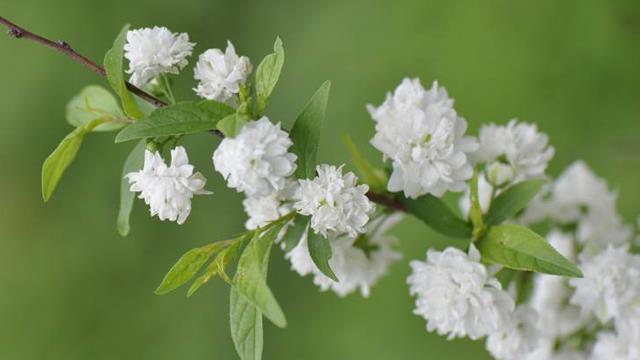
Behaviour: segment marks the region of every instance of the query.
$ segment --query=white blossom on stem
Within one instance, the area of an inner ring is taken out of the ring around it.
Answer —
[[[385,158],[391,158],[393,169],[388,185],[388,190],[394,192],[403,191],[406,196],[414,198],[429,193],[440,198],[446,191],[464,191],[466,180],[471,178],[473,170],[467,155],[477,149],[477,143],[474,138],[466,136],[467,124],[463,118],[459,117],[453,107],[453,100],[449,98],[445,89],[434,82],[430,90],[425,90],[418,79],[408,79],[403,80],[393,93],[388,94],[384,103],[377,108],[371,105],[367,107],[371,116],[376,123],[376,134],[371,140],[372,145],[382,152]]]
[[[525,359],[537,349],[540,344],[542,335],[538,329],[537,324],[538,313],[527,305],[521,305],[516,308],[514,313],[504,327],[495,332],[489,334],[486,343],[487,350],[498,360],[520,360]]]
[[[226,49],[224,53],[219,49],[209,49],[200,55],[194,71],[194,78],[199,81],[198,86],[194,89],[197,95],[206,99],[220,101],[234,106],[236,102],[236,97],[240,90],[240,85],[244,84],[252,70],[252,66],[249,59],[245,56],[238,56],[232,43],[228,40]]]
[[[165,73],[176,74],[188,64],[187,57],[191,55],[193,48],[196,44],[189,42],[189,35],[185,33],[173,33],[165,27],[156,27],[150,28],[144,28],[127,31],[127,42],[124,46],[124,55],[129,61],[129,68],[126,73],[131,74],[130,82],[137,86],[142,86],[157,76]]]
[[[171,151],[171,165],[167,166],[160,154],[156,152],[145,151],[144,167],[140,171],[128,173],[126,177],[131,184],[130,191],[140,193],[139,198],[143,199],[150,208],[151,216],[157,215],[162,220],[175,221],[179,224],[183,224],[191,212],[191,200],[194,195],[212,194],[210,192],[203,190],[206,183],[204,176],[198,172],[194,174],[194,166],[189,164],[186,150],[179,145]]]
[[[407,280],[410,286],[410,293],[417,296],[414,313],[427,319],[426,331],[436,331],[441,335],[447,334],[449,339],[467,336],[472,339],[477,339],[498,331],[507,325],[514,310],[514,301],[502,288],[497,279],[489,274],[486,267],[480,261],[480,254],[472,244],[468,254],[458,249],[450,247],[441,252],[433,250],[428,250],[426,261],[411,261],[412,272]]]
[[[289,213],[293,210],[292,205],[292,197],[298,185],[296,181],[287,180],[283,189],[265,196],[255,197],[247,197],[243,202],[243,206],[245,211],[249,217],[244,226],[249,230],[253,230],[266,225]]]
[[[342,175],[342,166],[338,167],[327,165],[318,165],[316,169],[318,175],[313,179],[307,179],[299,180],[299,186],[294,196],[294,209],[302,215],[311,216],[310,226],[315,232],[327,237],[330,233],[334,235],[347,234],[353,238],[365,231],[365,226],[375,208],[373,203],[366,196],[368,185],[357,185],[357,177],[351,172]]]
[[[256,197],[267,196],[284,188],[287,177],[293,174],[296,168],[296,155],[287,151],[293,144],[287,133],[280,128],[280,124],[272,124],[266,116],[258,120],[250,122],[244,126],[235,138],[224,138],[212,156],[215,169],[222,174],[227,181],[228,186],[244,193],[250,197]]]

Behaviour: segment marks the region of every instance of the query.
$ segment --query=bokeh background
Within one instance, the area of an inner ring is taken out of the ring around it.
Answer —
[[[474,133],[483,122],[505,122],[512,117],[537,122],[558,150],[549,172],[556,175],[573,160],[584,159],[620,192],[619,209],[630,223],[640,211],[640,2],[632,0],[514,1],[341,0],[191,1],[3,0],[0,14],[50,38],[66,40],[89,57],[99,61],[124,22],[136,27],[164,25],[175,31],[188,32],[197,45],[198,53],[232,39],[240,53],[250,56],[255,65],[269,51],[277,34],[284,40],[287,56],[283,75],[271,102],[269,116],[289,123],[324,79],[332,79],[333,87],[319,160],[339,164],[349,159],[338,135],[349,132],[370,159],[379,162],[381,157],[366,143],[374,131],[364,104],[382,102],[385,92],[394,88],[405,76],[419,76],[426,85],[438,79],[456,100],[457,111],[467,118]],[[219,280],[213,281],[189,300],[182,290],[160,297],[152,292],[170,265],[187,249],[227,237],[242,228],[244,219],[239,195],[225,189],[221,177],[213,172],[210,156],[218,141],[204,134],[185,141],[194,164],[210,179],[208,187],[217,194],[195,199],[191,217],[183,227],[150,218],[143,203],[135,203],[130,236],[121,238],[115,228],[121,165],[132,144],[114,146],[112,133],[88,135],[80,153],[49,203],[41,202],[39,180],[42,161],[70,129],[63,118],[66,101],[88,83],[107,83],[68,59],[35,44],[0,36],[0,212],[0,359],[235,359],[228,328],[228,287]],[[443,246],[445,240],[410,218],[395,229],[405,258],[378,284],[368,300],[355,295],[340,299],[332,293],[320,293],[310,280],[291,272],[280,253],[274,253],[269,281],[290,321],[285,331],[266,324],[265,359],[489,359],[482,344],[461,340],[450,341],[424,332],[424,320],[412,314],[413,303],[405,283],[409,259],[422,258],[428,246]],[[176,82],[176,92],[181,99],[194,99],[191,65]]]

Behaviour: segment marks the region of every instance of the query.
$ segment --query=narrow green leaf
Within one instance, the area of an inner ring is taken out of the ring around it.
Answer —
[[[541,179],[536,179],[518,183],[508,188],[494,199],[486,217],[486,221],[488,225],[497,225],[510,218],[526,207],[528,203],[532,200],[544,185],[545,181]]]
[[[67,105],[66,110],[66,119],[73,126],[78,127],[98,119],[103,119],[105,122],[94,129],[94,131],[110,131],[120,129],[126,124],[127,118],[122,112],[115,97],[107,90],[100,86],[94,85],[90,85],[81,90],[81,92],[72,98]]]
[[[130,125],[119,132],[116,137],[116,143],[142,138],[167,136],[187,134],[206,131],[215,129],[218,122],[225,117],[235,113],[235,110],[228,105],[209,100],[195,102],[185,102],[157,109],[143,120]]]
[[[270,320],[278,327],[286,327],[286,319],[284,314],[267,284],[263,265],[268,259],[272,245],[278,233],[282,227],[282,224],[272,227],[261,235],[258,230],[240,257],[234,279],[234,283],[239,292],[247,298],[252,303]]]
[[[434,230],[444,235],[455,238],[468,239],[472,237],[472,226],[453,213],[445,203],[440,199],[429,194],[416,199],[410,199],[400,196],[400,200],[410,214],[414,215]]]
[[[226,137],[231,138],[235,137],[240,131],[244,125],[249,121],[248,117],[237,114],[233,114],[227,116],[219,121],[216,125],[216,128],[222,132]]]
[[[155,291],[155,294],[162,295],[172,291],[185,283],[191,279],[214,253],[229,245],[229,241],[219,241],[208,245],[192,249],[182,255],[165,276],[161,283]]]
[[[284,63],[285,57],[283,45],[281,39],[277,38],[274,45],[274,53],[267,55],[258,66],[256,73],[256,96],[258,113],[261,114],[266,107],[269,98],[278,81]]]
[[[582,277],[582,273],[574,264],[559,253],[543,238],[526,227],[514,224],[504,224],[491,227],[485,236],[476,245],[482,256],[484,262],[500,264],[512,269],[520,270],[535,271],[543,273],[573,277]]]
[[[91,132],[94,128],[103,123],[103,119],[97,119],[76,128],[63,139],[56,148],[45,160],[42,168],[41,183],[42,195],[45,202],[49,200],[65,171],[75,158],[84,138],[85,134]]]
[[[261,360],[263,347],[263,325],[262,314],[246,297],[241,294],[235,286],[232,286],[230,292],[230,326],[233,343],[241,360]]]
[[[285,252],[289,252],[295,248],[299,243],[308,227],[310,219],[309,217],[298,215],[293,220],[293,224],[288,229],[283,239],[284,248]]]
[[[370,164],[362,154],[356,145],[348,134],[343,134],[342,139],[350,154],[353,162],[358,172],[359,177],[367,184],[369,185],[371,190],[375,192],[381,192],[386,189],[387,179],[385,173],[381,169],[377,169]]]
[[[332,249],[329,240],[320,234],[316,234],[312,229],[307,232],[307,243],[310,256],[315,264],[322,273],[331,279],[337,282],[339,281],[337,277],[329,265],[329,261],[332,256]]]
[[[141,140],[131,151],[124,163],[121,175],[120,194],[120,206],[117,219],[117,227],[118,231],[121,236],[127,236],[130,230],[130,215],[134,205],[135,193],[130,190],[130,185],[128,180],[125,176],[129,173],[139,170],[143,167],[144,161],[145,141]]]
[[[293,142],[292,152],[298,156],[297,162],[298,166],[295,175],[299,178],[312,178],[315,176],[316,158],[325,115],[330,90],[331,82],[326,80],[312,97],[298,116],[290,132],[290,136]]]
[[[124,46],[126,42],[126,36],[130,26],[128,23],[122,29],[114,41],[112,48],[106,52],[104,60],[104,67],[106,72],[107,80],[116,94],[120,97],[123,109],[127,115],[135,119],[139,119],[143,117],[143,113],[142,113],[133,99],[126,86],[124,75],[123,64]]]
[[[232,281],[226,273],[226,267],[234,260],[235,260],[246,238],[245,234],[233,240],[231,245],[220,250],[213,261],[209,263],[203,274],[194,280],[187,293],[187,297],[191,296],[203,285],[216,275],[218,275],[226,282],[231,285]]]

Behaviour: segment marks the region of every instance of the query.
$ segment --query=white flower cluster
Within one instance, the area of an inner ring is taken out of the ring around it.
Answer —
[[[367,223],[371,214],[375,208],[373,204],[366,196],[368,185],[356,185],[357,179],[353,173],[349,172],[343,175],[342,168],[328,165],[319,165],[316,170],[318,176],[313,179],[304,179],[299,181],[299,186],[294,196],[294,207],[297,212],[311,217],[310,226],[315,232],[327,237],[331,234],[339,235],[345,233],[354,238],[364,231],[364,227]]]
[[[465,181],[471,178],[473,169],[468,160],[468,154],[476,150],[478,146],[475,138],[464,136],[468,125],[463,118],[459,117],[453,107],[453,100],[448,97],[446,90],[435,82],[430,90],[425,90],[418,79],[404,79],[393,94],[388,94],[383,104],[377,108],[369,104],[368,110],[376,124],[376,133],[371,141],[372,145],[382,152],[385,157],[392,160],[393,171],[388,183],[388,190],[394,192],[403,191],[406,196],[415,198],[428,193],[440,197],[447,191],[461,192],[465,187]]]
[[[467,254],[456,248],[450,247],[441,252],[433,250],[428,250],[426,261],[411,261],[412,273],[407,280],[410,286],[410,293],[417,296],[415,313],[427,319],[427,331],[436,331],[441,335],[446,335],[450,338],[467,336],[472,339],[477,339],[497,332],[504,329],[510,324],[514,306],[514,302],[507,292],[503,291],[499,282],[480,261],[480,254],[472,244]]]
[[[137,86],[143,86],[163,74],[178,74],[188,63],[187,59],[192,53],[195,44],[190,42],[188,34],[184,33],[173,33],[165,27],[154,27],[131,30],[127,32],[127,42],[124,46],[124,57],[129,60],[129,68],[126,73],[131,74],[130,82]],[[194,78],[199,82],[198,86],[194,89],[197,95],[208,100],[214,100],[235,106],[237,96],[240,91],[240,86],[245,83],[252,70],[251,61],[245,56],[238,56],[232,43],[228,40],[225,52],[218,49],[209,49],[200,55],[194,71]]]
[[[310,257],[307,245],[307,234],[304,235],[300,242],[286,257],[290,260],[292,268],[302,276],[312,274],[314,283],[319,286],[322,291],[331,290],[340,296],[345,296],[357,290],[365,297],[369,296],[371,287],[387,272],[390,265],[401,258],[401,254],[392,249],[397,239],[387,234],[389,229],[401,220],[401,215],[395,214],[388,216],[380,216],[370,222],[366,227],[365,233],[360,235],[355,238],[345,235],[340,236],[331,240],[332,256],[328,263],[340,282],[335,282],[318,270]]]
[[[184,33],[179,34],[173,33],[165,27],[154,27],[127,31],[127,42],[124,46],[124,55],[129,61],[129,68],[126,73],[131,74],[131,83],[137,86],[142,86],[157,76],[166,73],[176,74],[187,65],[187,57],[191,55],[193,48],[195,44],[189,42],[189,38],[188,34]]]
[[[245,56],[238,56],[232,43],[228,40],[226,49],[224,53],[219,49],[210,49],[201,54],[194,70],[194,78],[200,82],[195,90],[198,95],[206,99],[215,100],[226,103],[230,105],[235,105],[235,96],[240,92],[240,85],[245,83],[247,78],[253,69],[249,59]]]
[[[145,203],[149,205],[152,217],[156,215],[162,220],[175,221],[179,224],[183,224],[191,212],[191,200],[194,195],[211,194],[203,189],[207,180],[199,173],[193,173],[194,167],[190,165],[185,149],[181,147],[176,147],[171,152],[171,165],[167,166],[161,155],[157,152],[153,153],[147,150],[145,154],[144,166],[142,170],[125,175],[131,184],[130,191],[140,193],[139,198],[144,199]]]

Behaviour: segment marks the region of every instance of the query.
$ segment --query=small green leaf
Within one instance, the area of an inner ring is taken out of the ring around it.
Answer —
[[[455,238],[468,239],[472,237],[472,226],[453,213],[445,203],[440,199],[429,194],[415,199],[410,199],[400,196],[400,200],[410,214],[414,215],[434,230],[444,235]]]
[[[486,221],[488,225],[496,225],[501,223],[507,219],[512,217],[527,206],[527,204],[536,196],[546,181],[540,179],[536,179],[518,183],[508,188],[494,199],[492,203],[489,211],[486,217]]]
[[[383,170],[377,169],[371,165],[361,153],[356,145],[348,134],[343,134],[342,139],[350,154],[353,162],[358,172],[359,177],[367,184],[368,184],[373,192],[383,192],[386,188],[387,178]]]
[[[106,52],[104,60],[104,66],[106,73],[107,79],[113,90],[120,98],[125,113],[129,116],[135,119],[139,119],[143,117],[143,113],[142,113],[133,99],[126,86],[123,69],[123,62],[124,46],[126,42],[126,38],[130,25],[126,24],[122,29],[114,41],[112,48]]]
[[[94,129],[94,131],[109,131],[116,130],[123,127],[128,119],[122,112],[115,97],[107,90],[100,86],[94,85],[90,85],[81,90],[81,92],[72,98],[67,105],[66,110],[66,119],[73,126],[78,127],[97,119],[103,119],[105,122]]]
[[[570,261],[557,252],[544,238],[527,228],[516,224],[504,224],[491,227],[485,236],[476,245],[482,256],[484,262],[500,264],[511,269],[533,271],[550,274],[574,277],[582,277],[581,271]]]
[[[56,148],[45,160],[42,168],[41,183],[42,195],[45,202],[49,200],[65,171],[74,159],[83,141],[85,135],[90,132],[96,127],[105,121],[101,119],[97,119],[76,128],[63,139]]]
[[[187,297],[191,296],[203,285],[216,275],[218,275],[226,282],[231,285],[232,281],[226,273],[226,267],[237,257],[238,253],[247,237],[246,235],[243,235],[231,241],[234,241],[230,246],[226,247],[219,251],[215,258],[207,267],[204,271],[203,274],[194,280],[187,293]]]
[[[259,309],[244,296],[240,293],[236,287],[232,286],[230,292],[230,326],[233,343],[241,360],[261,360],[263,347],[263,325],[262,314]]]
[[[225,117],[235,113],[235,110],[228,105],[209,100],[195,102],[185,102],[160,108],[151,113],[149,117],[130,125],[119,132],[116,137],[116,143],[142,138],[167,136],[187,134],[211,130],[215,129],[218,122]]]
[[[281,39],[277,38],[274,45],[274,53],[267,55],[258,66],[256,73],[256,87],[257,105],[258,113],[261,114],[266,107],[269,98],[278,81],[284,63],[285,57],[283,46]]]
[[[172,291],[185,283],[191,279],[214,253],[229,245],[229,241],[219,241],[205,246],[192,249],[182,255],[165,276],[161,283],[155,291],[155,294],[162,295]]]
[[[134,192],[130,191],[130,185],[128,180],[125,176],[129,173],[139,170],[143,167],[144,161],[145,145],[145,141],[141,140],[131,151],[124,163],[124,164],[121,176],[120,193],[120,206],[117,219],[117,227],[118,231],[121,236],[127,236],[130,229],[130,225],[129,221],[131,212],[133,208],[135,196]]]
[[[322,273],[331,279],[337,282],[339,281],[337,277],[329,265],[329,261],[332,256],[332,249],[329,240],[320,234],[316,234],[312,229],[307,232],[307,243],[310,256],[315,264]]]
[[[258,231],[246,248],[240,257],[234,279],[234,283],[239,292],[247,298],[252,303],[270,320],[278,327],[286,327],[286,319],[284,314],[271,291],[267,285],[266,280],[266,276],[263,264],[268,261],[270,250],[274,241],[283,224],[279,224],[262,233]]]
[[[244,125],[248,122],[249,118],[245,116],[238,114],[233,114],[227,116],[219,121],[215,127],[222,132],[226,137],[231,138],[235,137],[240,131]]]
[[[283,239],[284,248],[285,252],[289,252],[295,248],[299,243],[308,227],[310,218],[306,216],[298,215],[293,220],[293,224],[288,229]]]
[[[292,152],[297,155],[297,167],[295,175],[299,178],[314,178],[316,170],[316,160],[319,143],[326,111],[331,82],[326,80],[312,97],[298,116],[290,132],[290,136],[293,142]]]

